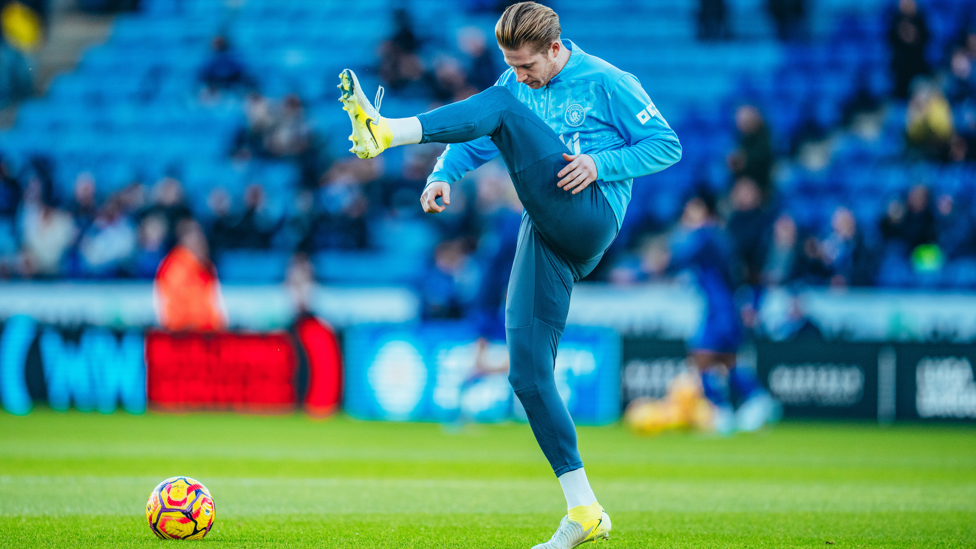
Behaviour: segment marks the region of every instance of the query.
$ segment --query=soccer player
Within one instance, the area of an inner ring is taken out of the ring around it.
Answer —
[[[734,297],[736,285],[732,272],[735,259],[731,242],[719,223],[715,197],[706,190],[695,194],[687,200],[680,221],[680,229],[671,238],[668,252],[655,262],[654,268],[660,272],[669,267],[673,270],[689,269],[694,273],[698,287],[705,300],[705,311],[696,334],[688,341],[689,361],[700,370],[703,392],[715,407],[715,428],[719,433],[729,434],[736,430],[753,431],[778,418],[778,405],[760,384],[753,371],[737,365],[737,352],[743,341],[743,329]],[[740,403],[737,411],[733,409],[734,400]]]
[[[665,169],[680,160],[681,144],[635,77],[561,39],[558,15],[553,10],[530,1],[508,7],[495,26],[496,39],[510,68],[498,79],[496,85],[467,99],[414,117],[401,119],[382,118],[362,93],[354,73],[347,69],[340,76],[341,100],[353,123],[352,151],[362,158],[373,158],[389,147],[428,142],[449,143],[420,198],[424,211],[437,214],[450,205],[450,183],[498,155],[502,156],[524,209],[506,303],[506,335],[510,359],[509,381],[525,409],[531,429],[565,492],[568,512],[550,540],[536,548],[557,549],[574,547],[584,542],[609,537],[611,523],[589,485],[577,447],[575,425],[557,391],[553,373],[557,347],[567,319],[573,284],[591,272],[617,235],[629,201],[633,178]]]

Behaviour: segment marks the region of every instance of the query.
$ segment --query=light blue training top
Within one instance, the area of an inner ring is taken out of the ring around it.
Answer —
[[[619,229],[631,197],[633,178],[658,172],[677,162],[681,157],[681,146],[676,135],[654,105],[636,77],[619,69],[599,58],[586,53],[569,40],[562,40],[571,55],[566,65],[546,86],[537,90],[519,82],[512,67],[503,73],[495,85],[506,87],[554,130],[572,154],[586,154],[592,157],[597,168],[598,183],[615,215]],[[428,184],[434,181],[456,182],[467,173],[497,156],[499,152],[487,135],[467,143],[450,145],[439,158],[433,172],[427,179]]]

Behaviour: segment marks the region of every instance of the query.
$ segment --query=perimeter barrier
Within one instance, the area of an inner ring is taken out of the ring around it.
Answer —
[[[172,412],[218,410],[251,413],[283,413],[301,409],[314,416],[324,416],[341,407],[353,417],[369,420],[460,422],[524,421],[524,414],[507,381],[508,355],[503,341],[481,341],[474,326],[464,322],[356,325],[338,334],[330,325],[312,316],[301,317],[287,330],[208,333],[171,333],[152,329],[54,325],[15,315],[0,324],[0,403],[9,414],[26,414],[40,401],[60,412],[72,407],[82,411],[142,413],[147,409]],[[893,421],[976,421],[976,344],[830,341],[803,339],[791,341],[754,341],[740,355],[740,366],[754,368],[774,397],[781,401],[787,418]],[[607,424],[617,420],[628,403],[637,397],[663,397],[672,378],[688,369],[684,342],[647,336],[623,336],[608,328],[569,326],[560,345],[555,372],[558,389],[579,424]]]

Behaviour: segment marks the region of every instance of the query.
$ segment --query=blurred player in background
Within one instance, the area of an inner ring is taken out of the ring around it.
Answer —
[[[651,269],[659,273],[669,269],[673,271],[689,269],[694,273],[697,285],[705,300],[705,311],[697,332],[688,343],[690,363],[695,365],[701,373],[702,388],[706,397],[715,406],[714,427],[719,433],[728,434],[736,430],[755,431],[768,422],[778,419],[778,405],[760,384],[753,370],[737,365],[737,352],[743,341],[743,328],[734,298],[736,285],[732,271],[735,264],[735,257],[731,241],[720,225],[716,211],[716,197],[707,191],[700,191],[686,202],[680,221],[680,228],[670,239],[669,246],[661,251],[651,262]],[[739,403],[738,409],[733,408],[734,403]]]
[[[177,226],[177,244],[160,263],[154,282],[154,299],[160,325],[167,330],[215,331],[225,329],[227,324],[217,272],[211,260],[208,242],[199,224],[191,219],[183,219]]]
[[[573,286],[594,269],[618,233],[631,195],[632,178],[666,169],[681,158],[681,145],[636,78],[560,38],[559,17],[550,9],[528,1],[508,7],[496,25],[496,38],[509,68],[490,89],[470,98],[412,118],[386,120],[366,99],[352,70],[341,73],[342,102],[353,123],[353,151],[362,158],[373,158],[389,147],[426,142],[451,143],[438,162],[420,199],[425,212],[438,213],[450,205],[450,183],[500,154],[505,162],[524,210],[506,304],[506,334],[510,359],[509,381],[526,412],[533,433],[556,474],[566,496],[568,512],[549,541],[536,547],[551,549],[574,547],[584,542],[609,537],[611,523],[589,485],[577,447],[576,428],[555,386],[554,371],[556,350],[566,323]]]

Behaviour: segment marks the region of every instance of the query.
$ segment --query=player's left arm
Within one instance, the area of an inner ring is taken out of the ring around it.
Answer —
[[[599,179],[610,182],[629,179],[658,172],[678,162],[682,154],[682,148],[677,136],[657,109],[636,78],[630,74],[624,74],[617,82],[611,92],[611,119],[628,146],[619,149],[600,152],[592,155]]]

